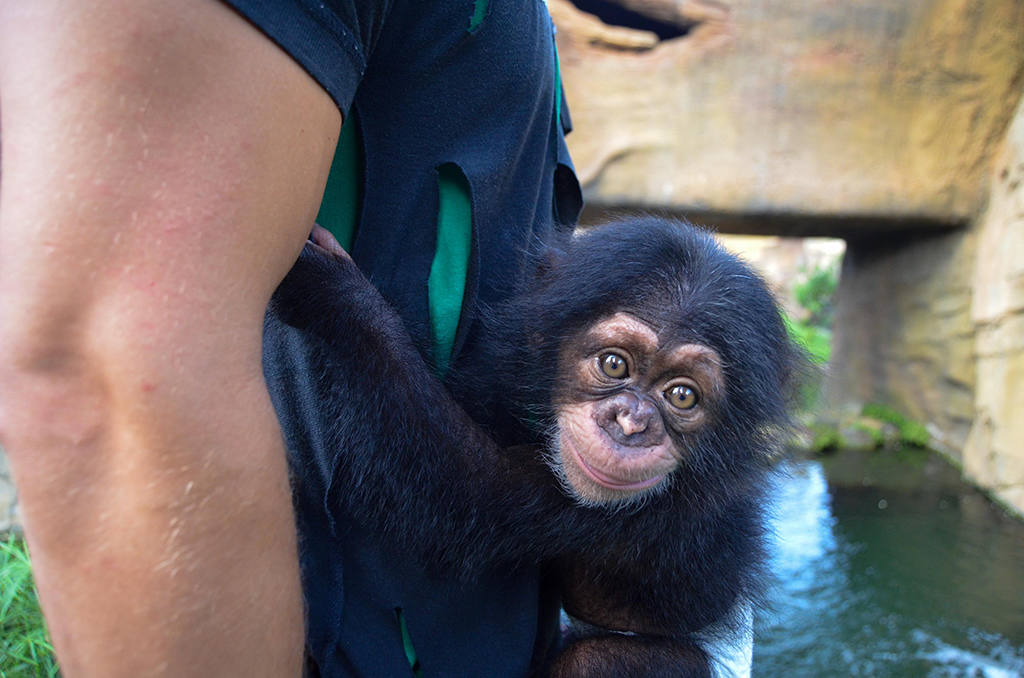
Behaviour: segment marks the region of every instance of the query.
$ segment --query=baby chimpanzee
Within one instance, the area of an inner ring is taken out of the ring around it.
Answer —
[[[479,338],[441,381],[417,351],[399,317],[349,260],[309,244],[273,298],[266,325],[265,372],[286,435],[293,472],[308,611],[311,666],[345,666],[338,675],[392,675],[359,649],[400,642],[428,676],[465,675],[459,659],[494,652],[495,675],[608,676],[708,676],[713,660],[699,642],[702,632],[726,624],[739,603],[757,598],[763,557],[765,485],[786,415],[800,354],[791,343],[774,299],[758,276],[704,233],[684,223],[638,218],[597,228],[580,235],[556,234],[530,254],[528,271],[509,303],[481,313]],[[557,635],[558,604],[575,620],[566,639]],[[524,648],[531,665],[502,664]]]

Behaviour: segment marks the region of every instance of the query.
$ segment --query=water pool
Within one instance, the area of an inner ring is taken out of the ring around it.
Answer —
[[[1024,676],[1024,524],[1011,518],[959,478],[958,472],[934,455],[917,449],[897,452],[858,453],[846,450],[830,457],[788,462],[775,507],[772,564],[778,578],[766,611],[758,615],[754,662],[754,678],[855,676],[933,678],[959,676],[995,678]]]

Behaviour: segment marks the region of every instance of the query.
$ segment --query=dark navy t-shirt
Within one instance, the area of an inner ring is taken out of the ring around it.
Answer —
[[[431,337],[426,285],[434,255],[438,206],[438,168],[450,164],[458,168],[468,183],[472,214],[472,241],[464,307],[466,311],[504,298],[522,263],[522,252],[532,235],[559,223],[574,224],[580,208],[580,196],[563,137],[568,115],[562,114],[552,24],[543,0],[355,0],[320,3],[306,0],[228,0],[285,49],[323,85],[346,117],[357,118],[362,160],[357,231],[349,249],[355,261],[402,316],[425,354]],[[471,327],[472,317],[464,318],[455,350]]]
[[[354,139],[359,151],[335,158],[356,165],[342,175],[358,185],[339,188],[355,203],[346,243],[356,263],[399,312],[424,358],[435,363],[438,327],[428,285],[446,234],[439,236],[439,215],[445,213],[444,176],[452,176],[467,216],[464,272],[453,277],[460,286],[461,309],[448,351],[453,362],[474,341],[476,309],[505,299],[520,270],[524,249],[534,235],[576,222],[581,198],[564,142],[568,117],[561,98],[552,25],[543,0],[341,0],[323,3],[306,0],[227,0],[306,69],[332,97],[347,120],[345,138]],[[471,585],[431,578],[404,555],[384,545],[325,503],[325,458],[332,453],[319,436],[315,401],[307,397],[323,386],[302,371],[302,355],[281,355],[290,348],[278,345],[267,372],[268,385],[286,437],[294,481],[312,673],[327,676],[408,676],[413,651],[423,676],[522,676],[551,639],[553,609],[543,597],[538,571],[492,572]]]

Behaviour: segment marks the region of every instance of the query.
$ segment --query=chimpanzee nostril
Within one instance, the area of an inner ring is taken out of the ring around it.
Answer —
[[[632,447],[645,447],[656,443],[662,436],[659,413],[655,405],[648,400],[630,392],[625,392],[607,399],[597,412],[597,422],[612,440],[621,445]]]
[[[621,431],[627,436],[643,432],[647,429],[650,418],[650,413],[636,412],[626,410],[618,412],[616,420]]]

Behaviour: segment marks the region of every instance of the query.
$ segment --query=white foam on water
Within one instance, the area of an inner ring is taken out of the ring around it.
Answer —
[[[1008,646],[1004,648],[995,648],[997,657],[982,655],[948,643],[922,630],[917,630],[912,635],[919,645],[930,646],[930,649],[919,651],[916,656],[939,666],[929,672],[928,678],[938,678],[966,676],[981,678],[1022,678],[1024,674],[1024,658],[1015,655]]]

